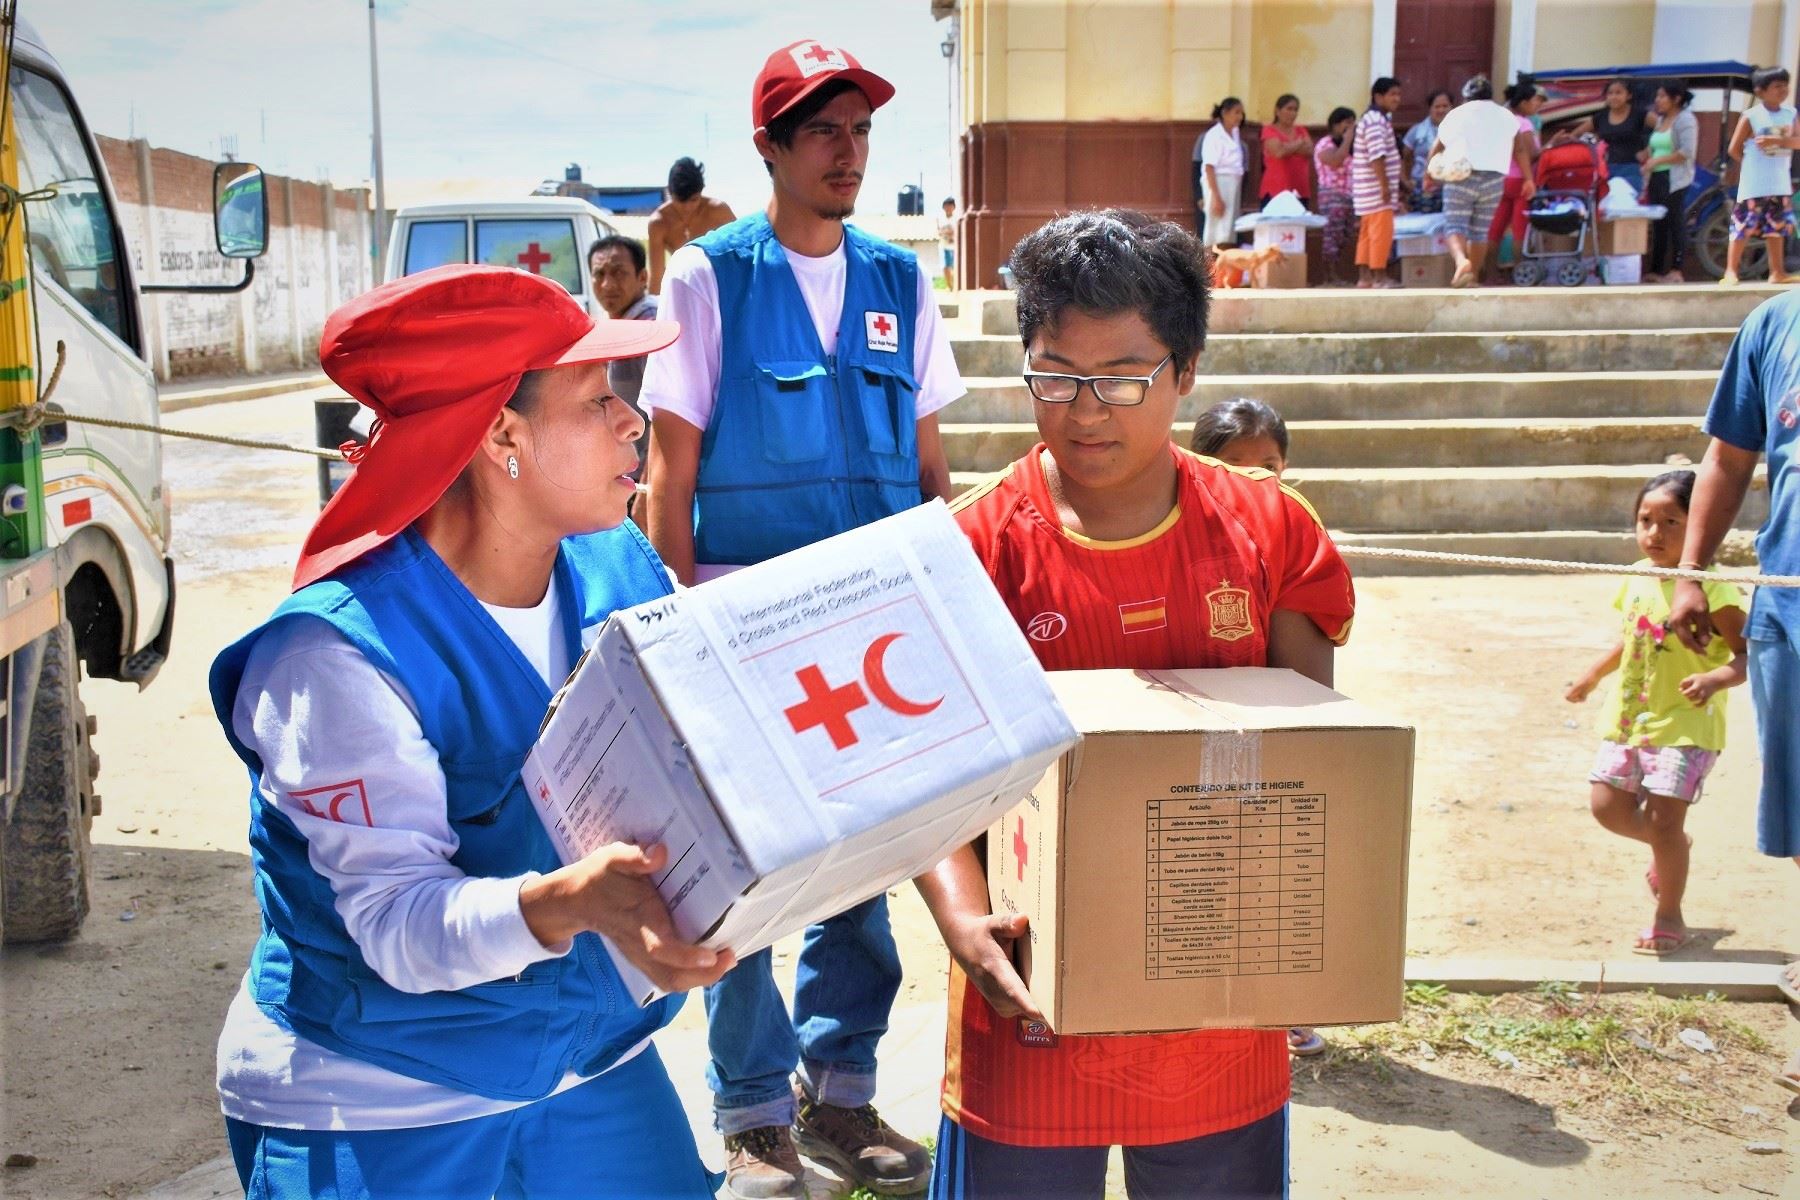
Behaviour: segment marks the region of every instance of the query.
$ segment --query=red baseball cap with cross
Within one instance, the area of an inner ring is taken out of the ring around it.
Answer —
[[[848,51],[809,38],[781,48],[769,56],[754,84],[752,111],[754,128],[763,128],[824,85],[841,79],[853,84],[866,95],[872,109],[878,109],[893,98],[896,90],[889,82],[864,68]]]

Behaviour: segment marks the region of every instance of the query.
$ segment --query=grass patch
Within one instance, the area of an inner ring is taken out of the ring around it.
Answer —
[[[1320,1071],[1335,1062],[1360,1066],[1389,1081],[1397,1061],[1472,1060],[1549,1086],[1561,1103],[1573,1107],[1665,1114],[1739,1137],[1719,1123],[1730,1118],[1724,1086],[1730,1073],[1755,1068],[1754,1057],[1772,1053],[1768,1040],[1734,1014],[1735,1006],[1717,994],[1671,1000],[1646,992],[1598,995],[1556,980],[1527,993],[1490,996],[1453,993],[1441,985],[1417,983],[1406,986],[1404,1019],[1396,1023],[1330,1031],[1333,1052]],[[1705,1032],[1717,1053],[1699,1054],[1679,1040],[1682,1030]]]

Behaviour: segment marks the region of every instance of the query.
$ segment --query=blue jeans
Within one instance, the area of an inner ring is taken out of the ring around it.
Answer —
[[[707,1078],[715,1098],[715,1125],[727,1136],[760,1126],[792,1124],[797,1110],[790,1080],[797,1067],[809,1096],[830,1106],[857,1107],[872,1102],[875,1094],[877,1045],[884,1032],[903,976],[883,894],[806,930],[798,962],[792,1017],[774,982],[768,949],[746,958],[705,994],[711,1060]]]
[[[1800,688],[1800,650],[1792,640],[1751,638],[1748,642],[1749,677],[1758,730],[1763,770],[1757,821],[1757,847],[1761,854],[1778,857],[1800,857],[1800,713],[1795,710],[1795,698]]]

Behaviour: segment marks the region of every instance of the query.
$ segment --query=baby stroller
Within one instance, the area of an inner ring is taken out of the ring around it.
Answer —
[[[1542,151],[1536,167],[1536,193],[1528,204],[1526,233],[1513,272],[1514,284],[1531,287],[1550,280],[1562,286],[1580,286],[1598,267],[1599,199],[1606,185],[1607,165],[1602,144],[1589,135]]]

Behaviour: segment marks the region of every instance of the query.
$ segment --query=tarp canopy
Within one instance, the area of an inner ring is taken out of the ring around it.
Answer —
[[[1680,79],[1692,87],[1730,87],[1747,90],[1754,66],[1733,60],[1719,60],[1704,62],[1576,68],[1531,72],[1527,76],[1534,82],[1558,80],[1601,80],[1619,77],[1631,79]]]

